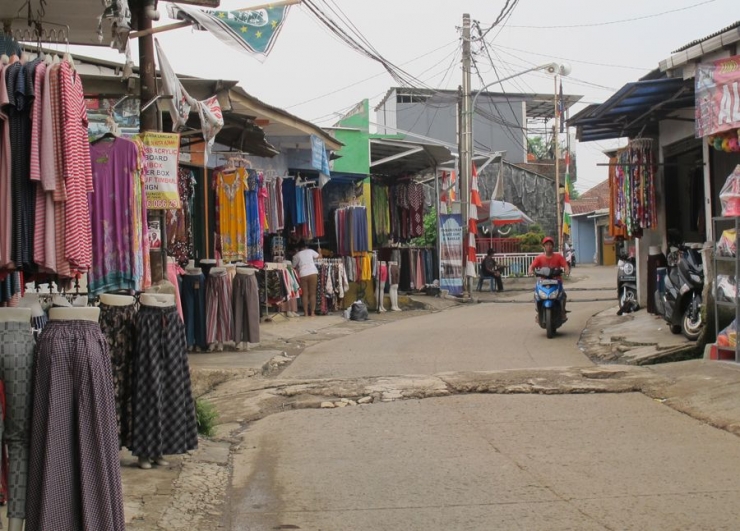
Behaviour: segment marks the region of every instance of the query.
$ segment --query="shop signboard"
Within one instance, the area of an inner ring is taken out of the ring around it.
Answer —
[[[740,55],[706,63],[700,64],[697,69],[695,79],[696,109],[696,137],[699,138],[740,128]]]
[[[180,209],[181,203],[178,188],[178,168],[180,137],[178,133],[147,132],[140,135],[144,148],[144,155],[146,163],[145,170],[145,184],[147,196],[147,210]]]
[[[462,216],[459,214],[441,214],[439,232],[441,246],[440,265],[440,288],[444,290],[448,290],[449,294],[458,296],[463,294],[463,231]]]

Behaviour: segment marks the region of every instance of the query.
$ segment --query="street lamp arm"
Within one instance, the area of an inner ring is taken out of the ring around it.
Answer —
[[[479,96],[488,88],[494,85],[503,83],[504,82],[520,76],[527,73],[539,70],[545,70],[551,74],[555,74],[559,73],[567,76],[571,69],[565,65],[560,65],[557,63],[549,63],[542,65],[536,66],[522,71],[507,77],[495,81],[486,85],[477,91],[473,99],[471,112],[475,112],[476,102]]]

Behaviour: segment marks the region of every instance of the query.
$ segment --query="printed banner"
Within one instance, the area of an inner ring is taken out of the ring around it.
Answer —
[[[695,79],[696,111],[696,137],[699,138],[722,132],[740,128],[740,55],[704,64],[698,65]]]
[[[144,156],[146,161],[145,172],[145,183],[147,195],[147,209],[151,210],[174,209],[181,209],[181,203],[178,188],[178,170],[180,135],[176,133],[145,132],[140,136],[144,146]]]
[[[463,226],[461,214],[441,214],[440,221],[439,233],[441,245],[440,268],[440,288],[444,290],[448,290],[451,295],[461,296],[463,292]]]

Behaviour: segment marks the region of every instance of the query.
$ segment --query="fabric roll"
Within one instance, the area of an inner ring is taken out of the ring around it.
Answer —
[[[232,288],[231,283],[231,279],[226,271],[212,271],[206,282],[206,342],[209,344],[231,341],[233,334],[232,327],[231,292]]]
[[[178,315],[175,306],[155,307],[142,305],[136,317],[136,352],[133,393],[133,433],[131,451],[133,455],[143,457],[156,457],[167,455],[181,454],[198,447],[198,437],[194,404],[192,396],[184,326]]]
[[[32,403],[32,384],[34,351],[35,343],[29,323],[3,322],[0,326],[0,379],[4,384],[6,407],[4,426],[0,426],[0,433],[8,448],[8,487],[9,493],[8,518],[26,519],[27,464]]]
[[[50,321],[40,336],[36,351],[37,357],[34,372],[34,390],[26,512],[26,530],[76,530],[125,531],[115,406],[115,392],[107,343],[97,322],[80,321]]]
[[[182,297],[184,321],[186,330],[187,346],[190,347],[196,346],[204,349],[207,347],[206,334],[206,310],[205,301],[206,285],[205,276],[201,274],[196,275],[188,274],[183,276],[181,281],[182,289]]]
[[[234,321],[234,341],[237,343],[243,342],[256,343],[260,343],[260,337],[259,320],[260,316],[259,297],[259,290],[256,275],[251,275],[237,274],[233,281],[232,292],[232,306]]]
[[[99,323],[109,349],[115,393],[116,416],[118,425],[119,445],[127,448],[131,447],[132,424],[132,393],[134,358],[136,306],[132,305],[124,306],[114,306],[100,303],[100,314]]]

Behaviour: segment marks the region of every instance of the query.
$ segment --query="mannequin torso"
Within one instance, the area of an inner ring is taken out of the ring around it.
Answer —
[[[140,303],[145,306],[154,307],[161,307],[159,308],[169,307],[175,305],[175,296],[167,294],[153,294],[147,293],[141,295],[140,299]]]
[[[0,308],[0,322],[17,322],[26,323],[30,324],[32,312],[30,308]]]
[[[256,271],[255,269],[244,267],[237,267],[236,272],[237,274],[242,275],[254,275]]]
[[[70,320],[83,320],[97,322],[99,319],[100,309],[93,307],[81,307],[77,308],[69,307],[57,307],[49,309],[49,319],[53,321]]]
[[[109,294],[101,294],[99,297],[101,303],[111,306],[128,306],[134,304],[135,300],[134,297],[126,295],[119,295]]]

